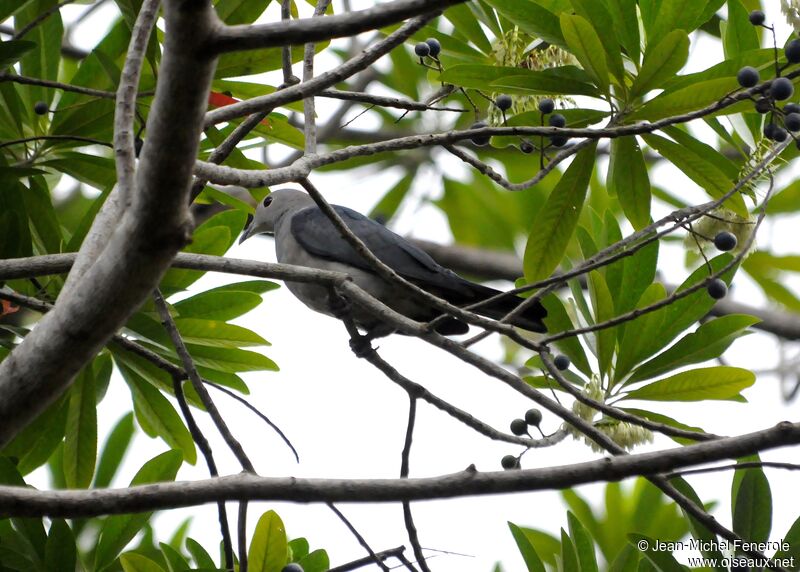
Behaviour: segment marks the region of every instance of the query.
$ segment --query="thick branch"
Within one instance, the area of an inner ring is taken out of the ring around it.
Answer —
[[[209,47],[215,53],[283,46],[288,44],[297,45],[312,42],[318,42],[340,37],[349,36],[394,24],[423,13],[443,10],[449,6],[461,3],[466,0],[397,0],[369,9],[332,16],[322,19],[310,18],[258,25],[227,26],[219,29]]]
[[[43,491],[20,487],[0,486],[0,513],[9,516],[91,517],[190,506],[226,500],[317,502],[398,502],[528,491],[561,489],[598,481],[613,481],[640,475],[653,475],[725,459],[736,458],[772,448],[800,443],[800,424],[783,422],[772,428],[716,441],[648,453],[620,456],[581,463],[554,467],[500,472],[481,472],[470,470],[438,477],[411,479],[307,479],[290,477],[276,478],[259,477],[245,474],[191,482],[162,483],[121,489]]]
[[[133,200],[102,252],[71,291],[62,293],[56,306],[0,365],[0,445],[5,443],[67,388],[76,374],[126,321],[151,292],[186,241],[186,230],[189,226],[188,195],[192,163],[197,154],[200,131],[215,63],[213,59],[197,55],[199,46],[207,38],[217,21],[209,1],[192,3],[170,0],[165,5],[166,41],[157,91],[148,121],[148,135],[137,171]]]

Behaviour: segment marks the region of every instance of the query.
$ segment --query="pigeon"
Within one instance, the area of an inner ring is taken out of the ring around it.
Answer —
[[[240,238],[240,243],[257,234],[274,235],[278,262],[282,263],[345,273],[362,289],[392,309],[416,321],[429,322],[443,313],[420,300],[401,285],[390,282],[378,275],[368,261],[355,250],[308,194],[295,189],[279,189],[266,196],[249,219]],[[428,292],[460,307],[478,303],[502,292],[470,281],[438,263],[424,251],[378,222],[344,206],[331,205],[347,226],[381,262],[393,269],[399,276]],[[310,309],[332,316],[338,316],[342,303],[328,287],[312,283],[287,282],[288,289]],[[511,324],[529,331],[542,333],[547,332],[543,320],[548,314],[538,301],[512,320]],[[348,310],[357,326],[368,332],[379,332],[384,335],[394,330],[366,309],[353,305]],[[509,295],[475,309],[478,314],[500,320],[524,301],[521,297]],[[469,328],[467,324],[451,316],[445,316],[434,326],[437,332],[444,335],[466,334]]]

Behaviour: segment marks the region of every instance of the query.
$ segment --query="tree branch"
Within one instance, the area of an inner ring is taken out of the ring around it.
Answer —
[[[430,478],[402,479],[318,479],[261,477],[245,474],[188,482],[162,483],[119,489],[41,491],[24,487],[0,486],[0,512],[6,516],[53,517],[87,517],[148,511],[197,505],[228,500],[317,502],[398,502],[529,491],[562,489],[598,481],[614,481],[641,475],[652,475],[716,461],[744,456],[760,451],[800,443],[800,424],[783,422],[771,428],[731,438],[648,453],[621,456],[555,467],[495,472],[462,471],[458,473]]]
[[[450,6],[464,2],[466,0],[396,0],[370,9],[331,16],[321,19],[309,18],[284,22],[255,25],[227,26],[220,28],[208,46],[209,50],[216,53],[292,45],[323,41],[339,37],[350,36],[391,25],[423,13],[442,10]]]
[[[131,206],[124,213],[102,251],[71,291],[62,291],[54,310],[48,313],[0,365],[0,445],[7,443],[17,432],[40,413],[68,387],[74,376],[112,336],[149,295],[186,241],[186,233],[189,226],[188,197],[192,162],[197,154],[200,132],[215,62],[213,58],[197,55],[199,47],[218,23],[209,1],[189,4],[180,0],[168,0],[164,6],[167,30],[159,82],[148,122],[148,135],[136,175],[136,189]]]

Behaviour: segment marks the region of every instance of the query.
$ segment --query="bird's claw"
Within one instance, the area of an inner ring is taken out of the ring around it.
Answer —
[[[350,347],[356,357],[363,358],[375,351],[371,344],[373,337],[366,335],[359,335],[350,339]]]

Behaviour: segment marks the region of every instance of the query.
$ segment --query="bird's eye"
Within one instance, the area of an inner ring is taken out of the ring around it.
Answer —
[[[273,199],[272,195],[268,195],[268,196],[264,198],[263,203],[262,203],[264,207],[268,207],[271,203]]]

